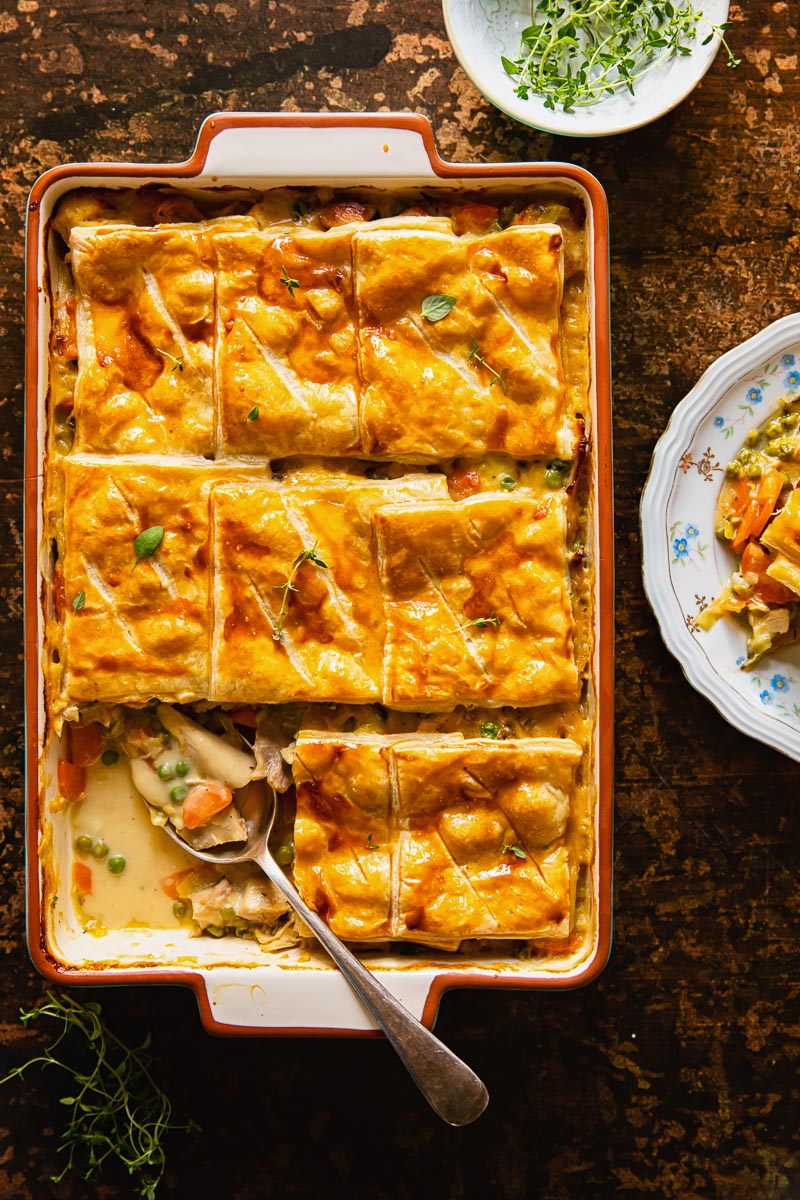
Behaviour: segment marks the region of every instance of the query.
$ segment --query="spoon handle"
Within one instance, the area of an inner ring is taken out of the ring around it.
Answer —
[[[254,859],[313,932],[383,1031],[429,1104],[444,1121],[453,1126],[466,1126],[482,1114],[488,1102],[488,1090],[475,1073],[424,1026],[386,989],[304,901],[268,852],[264,851]]]

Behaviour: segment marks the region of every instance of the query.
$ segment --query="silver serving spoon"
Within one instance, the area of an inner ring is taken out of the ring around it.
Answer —
[[[488,1103],[488,1091],[477,1075],[409,1012],[338,938],[316,912],[309,908],[273,857],[268,845],[277,807],[276,793],[266,785],[263,790],[251,786],[242,812],[247,828],[247,840],[241,844],[229,844],[220,848],[197,850],[189,846],[169,822],[164,827],[169,836],[185,851],[197,858],[219,865],[252,861],[257,864],[313,932],[385,1034],[431,1107],[444,1121],[453,1126],[464,1126],[478,1119]],[[262,792],[271,793],[271,802]]]

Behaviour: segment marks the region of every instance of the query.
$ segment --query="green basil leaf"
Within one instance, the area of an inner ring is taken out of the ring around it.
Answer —
[[[437,322],[448,315],[456,304],[456,297],[445,294],[433,294],[426,297],[423,301],[421,307],[422,316],[432,323]]]
[[[152,557],[161,544],[164,534],[164,526],[156,525],[146,529],[137,536],[133,544],[134,550],[137,560]]]

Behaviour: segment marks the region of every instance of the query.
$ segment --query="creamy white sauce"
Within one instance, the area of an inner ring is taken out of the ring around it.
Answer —
[[[86,798],[72,806],[73,840],[82,834],[106,843],[109,854],[100,861],[88,853],[75,852],[75,860],[86,865],[92,871],[92,894],[83,896],[77,911],[108,929],[120,929],[136,925],[158,928],[176,928],[180,923],[173,913],[174,899],[167,896],[160,885],[161,878],[196,865],[196,861],[172,842],[165,833],[151,824],[145,801],[133,787],[126,759],[122,756],[116,765],[107,768],[100,762],[87,769]],[[109,858],[122,855],[126,864],[123,872],[115,876],[108,868]]]

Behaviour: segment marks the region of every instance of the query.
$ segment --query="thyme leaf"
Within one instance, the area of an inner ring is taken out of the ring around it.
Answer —
[[[80,611],[84,606],[86,597],[84,589],[77,593],[72,602],[72,607],[75,612]]]
[[[177,357],[162,349],[156,348],[156,352],[160,354],[172,362],[172,366],[170,369],[170,374],[174,373],[176,370],[181,374],[184,370],[184,355],[177,356]]]
[[[471,342],[471,350],[468,356],[468,361],[474,360],[486,369],[492,377],[489,384],[490,389],[496,383],[500,384],[504,393],[507,393],[506,368],[503,368],[499,373],[490,366],[481,352],[476,340],[472,337]]]
[[[374,850],[378,850],[382,847],[380,845],[373,842],[372,837],[372,831],[369,832],[366,844],[366,849],[371,851]]]
[[[258,419],[259,415],[259,410],[258,406],[254,406],[248,413],[246,417],[246,421],[253,421]]]
[[[498,629],[502,619],[496,616],[493,609],[489,616],[483,616],[466,623],[462,628],[468,628],[472,626],[483,628],[490,626]]]
[[[299,281],[289,276],[284,264],[282,263],[282,269],[280,278],[280,282],[286,286],[289,293],[290,297],[294,297],[294,291],[300,287]]]
[[[510,853],[514,854],[517,858],[523,859],[527,858],[526,852],[522,847],[517,844],[510,844],[504,843],[502,847],[502,854]]]
[[[149,1052],[150,1034],[139,1047],[131,1047],[111,1032],[102,1017],[101,1005],[91,1002],[80,1003],[67,994],[47,993],[45,1002],[20,1014],[23,1025],[46,1018],[61,1024],[52,1044],[0,1079],[1,1084],[20,1078],[33,1066],[58,1068],[66,1074],[71,1094],[63,1096],[59,1103],[70,1111],[60,1137],[58,1151],[66,1156],[66,1165],[52,1181],[58,1183],[70,1172],[77,1171],[85,1181],[97,1174],[108,1159],[120,1161],[135,1182],[137,1196],[154,1200],[165,1168],[164,1136],[169,1132],[197,1130],[195,1123],[177,1124],[172,1119],[172,1104],[154,1077],[155,1056]],[[76,1063],[60,1049],[65,1043],[77,1048]]]
[[[724,35],[732,22],[713,23],[692,0],[557,0],[533,0],[531,25],[522,32],[519,56],[515,61],[501,55],[501,63],[506,73],[518,82],[514,94],[525,100],[533,93],[543,98],[544,107],[554,111],[557,105],[567,112],[596,103],[606,96],[623,90],[635,95],[634,85],[649,71],[671,58],[690,54],[701,29],[708,31],[700,44],[705,46],[717,35],[726,52],[728,67],[737,67],[741,61],[734,56]]]
[[[285,621],[288,611],[290,593],[299,591],[294,582],[298,572],[303,563],[310,562],[319,568],[328,570],[327,565],[316,552],[318,544],[316,541],[311,548],[303,550],[293,561],[290,572],[284,582],[273,586],[277,590],[281,591],[282,595],[277,624],[272,639],[280,642],[285,628]]]

